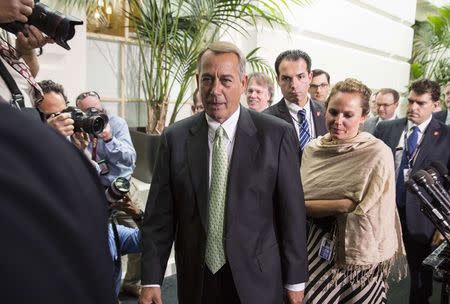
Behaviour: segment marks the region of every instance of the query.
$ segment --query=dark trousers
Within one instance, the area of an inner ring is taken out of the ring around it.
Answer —
[[[232,275],[231,270],[227,262],[217,273],[213,274],[210,271],[207,266],[205,266],[203,286],[202,303],[205,304],[240,304],[239,298],[233,279]]]
[[[406,251],[408,265],[409,267],[410,284],[409,303],[412,304],[428,304],[432,293],[432,281],[433,273],[431,269],[427,268],[422,265],[423,260],[433,251],[430,245],[425,245],[408,238],[405,220],[405,208],[398,208],[400,218],[402,226],[403,235],[403,239]]]

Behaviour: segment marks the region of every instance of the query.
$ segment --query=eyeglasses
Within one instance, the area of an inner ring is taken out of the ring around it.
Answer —
[[[87,92],[82,93],[76,98],[76,102],[77,102],[84,99],[85,98],[89,96],[96,97],[100,100],[100,97],[98,93],[94,91],[89,91]]]
[[[395,104],[396,103],[393,103],[389,104],[376,104],[376,107],[380,108],[383,107],[387,108]]]
[[[326,83],[322,83],[320,84],[310,84],[310,88],[313,89],[317,90],[319,88],[324,89],[328,87],[330,85]]]

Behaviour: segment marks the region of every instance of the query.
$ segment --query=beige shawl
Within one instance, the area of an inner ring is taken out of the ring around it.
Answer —
[[[344,141],[332,140],[329,133],[310,142],[303,153],[301,169],[301,174],[305,196],[305,200],[334,199],[349,198],[358,204],[353,212],[337,216],[337,230],[335,263],[338,268],[350,270],[361,269],[368,269],[373,266],[381,264],[387,274],[395,258],[404,255],[404,250],[401,233],[401,227],[396,207],[395,196],[395,173],[393,156],[391,150],[380,140],[365,132],[361,132],[356,137]]]

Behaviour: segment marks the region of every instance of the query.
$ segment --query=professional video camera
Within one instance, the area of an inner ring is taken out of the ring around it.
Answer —
[[[83,21],[77,18],[71,16],[67,17],[61,13],[48,7],[47,5],[39,2],[39,0],[35,0],[35,5],[31,15],[28,18],[27,24],[33,25],[50,37],[59,45],[65,49],[70,50],[70,47],[67,43],[68,40],[72,39],[75,33],[75,25],[82,25]],[[26,36],[25,24],[17,21],[12,23],[0,24],[0,27],[14,34],[22,31]]]
[[[130,191],[130,184],[129,180],[123,177],[116,177],[118,178],[114,179],[110,186],[106,189],[105,194],[108,202],[113,203],[114,203],[124,198],[126,194]]]
[[[107,124],[109,120],[107,115],[99,112],[96,108],[89,108],[86,113],[75,107],[69,106],[64,110],[60,113],[70,113],[71,117],[74,121],[74,131],[79,132],[83,131],[94,136],[96,136],[102,132],[104,128]]]

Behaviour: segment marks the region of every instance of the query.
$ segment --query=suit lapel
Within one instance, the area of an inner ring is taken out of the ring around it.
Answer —
[[[407,123],[406,118],[397,121],[393,128],[388,130],[390,132],[386,135],[388,139],[386,143],[392,149],[394,156],[395,154],[395,150],[399,142],[400,138],[401,135],[405,128]]]
[[[281,118],[285,120],[287,122],[294,126],[293,123],[293,121],[289,112],[289,108],[288,110],[284,97],[277,105],[279,114],[279,118]]]
[[[188,163],[190,175],[192,182],[202,224],[206,232],[207,230],[208,194],[209,178],[209,171],[208,167],[209,159],[208,132],[208,127],[205,116],[204,114],[199,117],[198,123],[193,126],[190,130],[190,136],[187,143]]]
[[[324,124],[325,115],[324,111],[322,109],[319,105],[317,105],[315,101],[311,99],[310,101],[311,101],[310,105],[313,118],[314,126],[314,130],[317,138],[320,135],[326,134],[328,132],[326,129],[325,122]]]
[[[228,178],[226,221],[226,230],[228,234],[233,224],[234,216],[239,208],[236,204],[239,200],[234,197],[246,188],[243,186],[248,177],[247,172],[253,172],[252,167],[254,164],[260,145],[256,135],[257,130],[253,122],[252,118],[247,109],[241,107],[241,111],[236,131]]]
[[[427,156],[430,148],[435,147],[438,139],[441,133],[441,129],[439,124],[433,117],[423,135],[422,141],[420,144],[418,154],[416,159],[414,163],[414,169],[416,170],[421,167]]]

